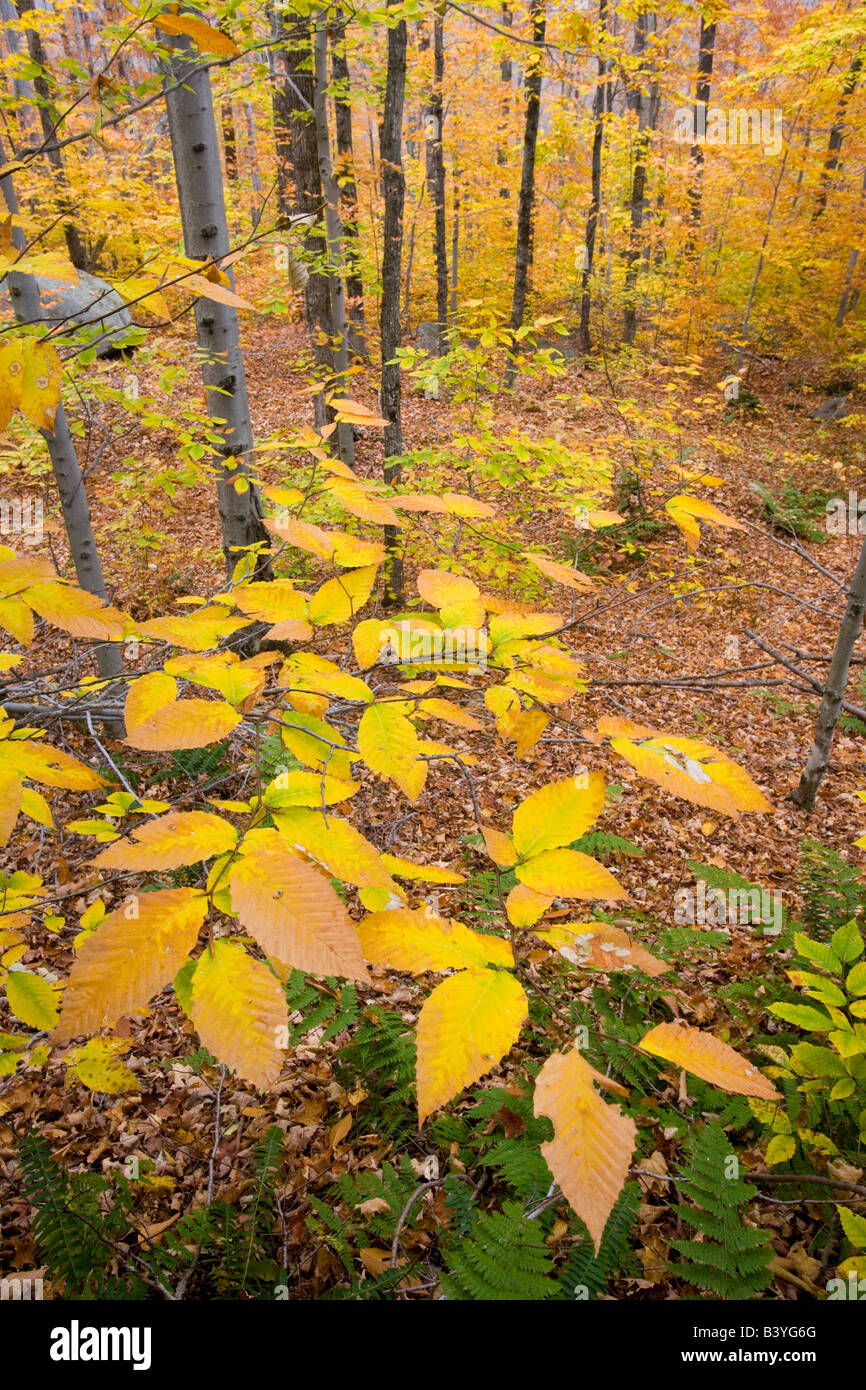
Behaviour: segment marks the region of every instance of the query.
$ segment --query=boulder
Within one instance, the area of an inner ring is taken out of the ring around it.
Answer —
[[[847,394],[830,398],[810,414],[809,418],[827,424],[840,420],[849,414]]]
[[[65,332],[71,333],[76,329],[82,330],[78,336],[81,346],[96,345],[97,356],[103,357],[136,343],[139,331],[133,329],[130,312],[119,293],[104,281],[80,270],[78,285],[37,276],[42,315],[46,326],[63,322]],[[0,290],[0,313],[6,321],[14,318],[8,288],[4,285]]]
[[[417,326],[414,335],[414,346],[419,350],[431,356],[439,356],[439,338],[438,325],[430,321],[424,321]]]

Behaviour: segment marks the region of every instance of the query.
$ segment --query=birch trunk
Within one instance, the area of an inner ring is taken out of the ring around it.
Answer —
[[[39,430],[47,446],[56,483],[71,555],[80,587],[107,602],[108,597],[92,527],[87,497],[69,424],[61,401],[58,405],[53,431]],[[23,324],[40,322],[42,316],[37,282],[33,276],[13,272],[8,275],[10,298],[17,322]],[[114,643],[95,643],[95,653],[100,677],[114,679],[123,674],[120,647]],[[19,212],[11,175],[5,175],[0,182],[7,211],[15,218]],[[26,241],[23,230],[12,225],[12,245],[21,252],[25,249]],[[0,149],[0,161],[6,157]]]
[[[250,475],[248,455],[253,443],[243,358],[240,350],[238,314],[236,308],[199,297],[194,305],[197,339],[202,359],[202,375],[207,394],[207,412],[223,439],[213,460],[217,469],[217,490],[224,551],[229,577],[244,553],[254,546],[269,546],[258,488]],[[174,50],[166,90],[166,103],[186,255],[194,259],[218,261],[229,253],[230,246],[220,160],[219,142],[208,69],[196,64],[191,41],[181,34],[165,41]],[[256,578],[272,578],[269,559],[260,553],[255,564]]]

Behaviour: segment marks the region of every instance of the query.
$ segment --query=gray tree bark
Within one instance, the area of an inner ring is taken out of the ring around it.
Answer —
[[[525,77],[525,100],[526,104],[522,170],[518,212],[515,270],[510,327],[513,334],[523,325],[533,249],[533,212],[535,177],[535,161],[540,109],[546,20],[544,0],[532,0],[533,42],[534,48],[527,62]],[[512,338],[511,352],[506,370],[505,384],[509,389],[513,384],[516,368],[516,338]]]
[[[637,327],[636,285],[643,252],[642,235],[646,206],[646,190],[652,135],[658,120],[660,101],[658,82],[651,79],[647,85],[644,69],[647,39],[656,30],[656,14],[648,9],[639,14],[635,22],[634,51],[639,60],[638,84],[631,100],[638,113],[638,131],[635,143],[630,206],[631,235],[627,253],[624,296],[623,341],[627,346],[634,343]]]
[[[847,607],[841,623],[817,718],[814,740],[798,786],[790,794],[790,800],[803,809],[809,811],[813,809],[819,787],[828,768],[831,746],[845,694],[853,650],[862,627],[866,600],[866,539],[864,539],[857,567],[849,589]]]
[[[578,334],[579,345],[582,352],[587,353],[591,351],[590,321],[592,298],[592,277],[596,238],[601,207],[602,173],[602,163],[608,63],[603,51],[607,36],[608,0],[599,0],[598,28],[599,38],[598,75],[593,100],[593,142],[591,160],[591,197],[586,226],[581,284],[580,318]]]
[[[716,22],[709,23],[702,14],[699,43],[698,67],[694,113],[694,131],[706,130],[706,113],[710,98],[715,52]],[[687,244],[687,254],[693,257],[697,249],[702,213],[704,158],[703,146],[697,139],[691,151],[693,174],[688,194],[689,198],[691,225]]]
[[[87,497],[69,424],[61,401],[58,405],[53,431],[40,430],[48,450],[61,504],[63,518],[76,575],[80,587],[107,602],[108,597],[92,527]],[[16,319],[21,324],[40,322],[42,316],[37,282],[33,276],[13,272],[8,275],[9,293]],[[123,674],[120,647],[114,643],[99,643],[94,646],[99,673],[104,679],[113,679]],[[0,182],[7,211],[14,217],[19,212],[11,175],[6,175]],[[12,241],[16,249],[23,251],[27,242],[22,229],[12,226]],[[0,147],[0,160],[6,160]]]
[[[400,368],[395,356],[400,344],[400,300],[405,182],[402,159],[402,131],[406,73],[407,33],[406,21],[402,19],[388,28],[388,53],[384,108],[380,134],[380,157],[385,204],[383,232],[382,281],[380,313],[381,359],[381,412],[387,422],[384,432],[384,476],[387,483],[399,483],[401,475],[399,458],[403,451]],[[402,601],[403,580],[400,530],[386,525],[385,604],[393,607]]]
[[[332,74],[334,82],[334,103],[338,164],[337,177],[341,199],[346,275],[347,310],[350,326],[350,349],[364,361],[368,361],[364,304],[364,291],[358,233],[358,203],[354,159],[350,78],[346,39],[346,27],[342,12],[338,8],[332,46]]]
[[[64,233],[71,262],[78,269],[88,269],[88,260],[83,239],[73,218],[73,212],[63,156],[58,143],[57,134],[60,118],[54,105],[47,77],[47,62],[40,34],[35,30],[27,29],[26,34],[29,54],[33,63],[39,66],[40,72],[33,77],[33,86],[38,98],[38,112],[42,129],[45,154],[56,174],[60,207],[64,214]],[[17,0],[17,9],[19,16],[23,17],[35,9],[34,0]]]
[[[250,474],[248,457],[253,441],[243,360],[240,347],[237,309],[200,296],[194,305],[197,339],[202,358],[202,375],[207,394],[207,412],[223,439],[214,458],[218,472],[217,489],[224,552],[229,575],[250,546],[269,547],[259,491]],[[195,62],[193,44],[183,35],[167,37],[165,43],[174,50],[166,90],[166,102],[186,254],[191,258],[221,260],[230,248],[216,123],[208,69]],[[256,578],[272,578],[269,559],[262,552],[255,563]],[[234,485],[236,480],[247,485],[240,493]]]
[[[319,172],[324,198],[324,208],[328,256],[328,278],[334,345],[334,363],[338,389],[345,392],[348,388],[349,344],[342,265],[342,249],[343,229],[339,210],[340,192],[333,178],[327,110],[327,63],[328,39],[325,14],[321,14],[317,21],[314,40],[314,118]],[[339,458],[350,467],[354,468],[354,433],[351,423],[340,422],[337,432]]]
[[[433,47],[434,67],[433,84],[429,93],[425,110],[426,144],[426,173],[434,210],[434,253],[436,284],[438,347],[440,355],[445,353],[448,324],[448,272],[445,201],[446,197],[443,134],[444,104],[443,99],[444,64],[444,23],[442,14],[437,12],[433,19]]]

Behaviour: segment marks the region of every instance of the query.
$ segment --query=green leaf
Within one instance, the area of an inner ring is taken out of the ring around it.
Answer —
[[[846,984],[849,994],[856,996],[866,995],[866,961],[862,961],[853,967],[848,974]]]
[[[831,938],[832,949],[843,963],[852,961],[862,954],[864,947],[864,942],[856,923],[853,919],[836,931]]]
[[[773,1136],[767,1147],[765,1158],[768,1164],[773,1165],[788,1161],[794,1154],[796,1150],[796,1139],[791,1135],[778,1134]]]
[[[770,1006],[769,1012],[784,1020],[809,1031],[829,1031],[833,1025],[832,1019],[825,1013],[806,1005],[789,1004],[781,1003]]]
[[[22,970],[11,970],[7,976],[6,987],[7,1002],[13,1014],[25,1025],[44,1031],[52,1029],[58,1021],[58,987],[36,974]]]
[[[811,940],[810,938],[801,933],[795,933],[794,940],[795,947],[799,955],[836,975],[840,975],[842,971],[842,964],[835,952],[829,945]]]
[[[848,1208],[839,1206],[838,1210],[842,1226],[849,1241],[857,1248],[866,1248],[866,1218]]]
[[[847,1075],[844,1064],[839,1056],[829,1048],[821,1047],[808,1043],[797,1044],[792,1050],[791,1057],[792,1066],[798,1074],[811,1077],[838,1077]]]

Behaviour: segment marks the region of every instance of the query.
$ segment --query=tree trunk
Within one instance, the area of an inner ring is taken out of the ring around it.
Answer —
[[[238,172],[237,151],[237,138],[234,118],[233,105],[229,99],[221,103],[221,119],[226,179],[231,182],[236,181]]]
[[[64,233],[70,260],[76,269],[87,270],[88,260],[83,241],[73,217],[73,205],[66,175],[64,160],[57,139],[61,118],[53,102],[47,75],[47,61],[39,32],[27,28],[26,37],[31,60],[40,70],[33,77],[33,85],[38,101],[38,111],[43,134],[44,153],[55,171],[58,189],[58,202],[64,217]],[[16,0],[18,13],[21,18],[35,9],[34,0]]]
[[[523,325],[533,247],[533,212],[536,150],[540,109],[546,21],[544,0],[532,0],[531,13],[533,24],[533,51],[528,60],[525,73],[525,99],[526,103],[522,171],[519,201],[514,285],[510,326],[513,335]],[[516,368],[517,339],[512,336],[511,351],[506,371],[505,385],[509,389],[513,384]]]
[[[827,155],[822,173],[820,189],[817,198],[812,220],[817,221],[826,209],[828,196],[833,175],[838,167],[845,133],[845,120],[847,108],[856,87],[863,60],[858,54],[852,61],[840,99],[829,139]]]
[[[240,348],[237,309],[199,296],[195,304],[197,339],[202,359],[202,375],[207,394],[207,412],[222,438],[215,457],[218,499],[224,551],[229,577],[250,546],[269,546],[258,488],[249,475],[248,454],[253,442],[243,360]],[[195,64],[193,43],[184,36],[172,36],[164,41],[174,50],[166,82],[166,103],[186,255],[192,258],[220,260],[230,248],[215,117],[208,69]],[[254,566],[257,579],[272,578],[268,557],[260,553]],[[244,484],[241,492],[235,487],[235,482]]]
[[[328,277],[321,267],[325,246],[323,212],[324,204],[319,167],[314,114],[315,83],[311,66],[311,44],[309,35],[285,47],[282,22],[277,12],[273,53],[275,82],[273,92],[276,137],[281,166],[285,160],[281,211],[287,212],[291,194],[285,181],[289,169],[292,175],[296,213],[312,218],[304,240],[304,256],[310,272],[304,291],[305,318],[313,358],[320,377],[331,379],[334,370],[331,298]],[[322,389],[314,397],[315,424],[320,430],[330,421]]]
[[[813,810],[819,787],[828,767],[831,746],[845,693],[853,649],[861,630],[866,602],[866,540],[864,540],[856,570],[849,590],[846,611],[841,623],[816,724],[814,740],[798,786],[790,795],[790,800],[806,811]]]
[[[860,255],[860,247],[853,247],[850,253],[845,276],[844,286],[840,297],[835,320],[835,325],[838,329],[843,326],[846,315],[853,308],[856,301],[856,291],[854,287],[854,278]],[[865,173],[860,196],[861,205],[866,197],[866,175]]]
[[[314,87],[315,128],[320,178],[325,201],[325,220],[328,251],[328,278],[334,342],[334,355],[338,389],[345,393],[348,385],[349,348],[344,287],[342,273],[342,227],[339,210],[340,193],[332,174],[327,108],[327,49],[328,43],[325,14],[318,17],[314,41],[315,82]],[[340,459],[350,467],[354,467],[354,435],[351,423],[340,422],[337,432]]]
[[[458,301],[459,262],[460,206],[460,179],[461,173],[460,169],[455,169],[453,178],[454,190],[451,247],[451,278],[449,315],[451,328],[456,330],[457,324]]]
[[[80,587],[107,602],[108,597],[92,527],[87,497],[69,424],[61,401],[58,405],[53,431],[39,430],[47,446],[58,491],[71,555]],[[33,276],[12,272],[7,276],[11,302],[18,324],[38,323],[42,317],[37,280]],[[99,643],[94,646],[100,676],[108,680],[122,675],[122,661],[119,645],[115,643]],[[11,175],[5,175],[0,182],[7,211],[14,218],[19,213]],[[25,249],[26,241],[22,228],[12,225],[12,245],[21,252]],[[5,161],[5,156],[0,148],[0,160]]]
[[[694,129],[696,138],[691,150],[692,178],[688,194],[689,200],[691,225],[687,243],[687,254],[692,257],[696,253],[702,212],[704,153],[702,141],[706,133],[706,115],[710,97],[715,54],[716,22],[708,23],[702,14],[699,45],[698,70],[694,111]]]
[[[31,82],[15,77],[12,83],[12,89],[15,99],[15,115],[22,140],[27,142],[31,139],[30,120],[31,110],[35,108],[34,94]],[[11,0],[0,0],[0,14],[5,26],[4,34],[10,55],[18,55],[21,50],[21,39],[18,30],[13,26],[17,24],[18,14]],[[13,148],[12,154],[17,154]]]
[[[434,257],[435,261],[438,345],[439,355],[445,354],[448,325],[448,265],[446,236],[445,177],[443,138],[444,22],[442,13],[435,13],[433,20],[433,49],[434,65],[433,84],[428,96],[425,112],[426,152],[426,174],[434,211]]]
[[[403,451],[401,419],[401,384],[399,363],[394,360],[400,344],[400,296],[405,182],[402,161],[402,131],[406,70],[407,29],[405,20],[401,19],[388,28],[388,53],[384,108],[380,134],[380,154],[385,201],[383,233],[382,280],[380,319],[382,370],[381,381],[381,412],[387,422],[384,432],[384,476],[387,483],[398,483],[401,477],[399,459]],[[393,606],[401,603],[403,582],[400,530],[386,525],[385,605]]]
[[[350,347],[353,353],[366,362],[369,357],[366,341],[363,284],[358,227],[358,203],[354,164],[350,79],[346,39],[346,27],[342,12],[338,10],[336,16],[337,26],[333,32],[332,49],[332,68],[338,161],[337,176],[341,200],[341,212],[344,234],[345,275]]]
[[[643,252],[642,235],[646,206],[646,190],[649,156],[660,107],[660,95],[657,81],[651,81],[645,89],[644,58],[648,36],[656,31],[656,14],[651,11],[643,11],[638,15],[635,26],[634,51],[639,60],[638,69],[638,84],[632,99],[638,115],[638,130],[635,145],[630,208],[631,232],[627,257],[624,296],[623,343],[630,346],[634,343],[637,326],[637,304],[635,291]]]
[[[599,41],[598,76],[593,99],[593,141],[591,161],[591,200],[587,218],[581,282],[580,319],[578,337],[581,351],[586,354],[591,350],[590,320],[592,295],[591,286],[597,229],[601,209],[602,161],[608,64],[605,55],[605,46],[607,35],[608,0],[599,0]]]

